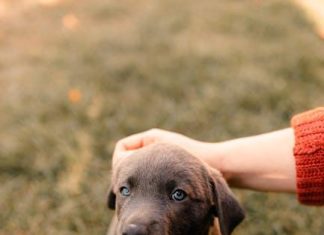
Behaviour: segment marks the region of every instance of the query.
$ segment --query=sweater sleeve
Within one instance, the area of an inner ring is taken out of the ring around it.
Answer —
[[[294,153],[296,166],[297,188],[297,193],[298,199],[302,204],[313,205],[324,205],[324,107],[315,109],[294,116],[291,121],[291,124],[294,130],[295,136],[295,140]]]

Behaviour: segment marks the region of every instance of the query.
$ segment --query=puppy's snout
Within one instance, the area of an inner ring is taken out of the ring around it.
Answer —
[[[139,224],[130,224],[126,226],[123,230],[122,235],[146,235],[148,234],[146,226]]]

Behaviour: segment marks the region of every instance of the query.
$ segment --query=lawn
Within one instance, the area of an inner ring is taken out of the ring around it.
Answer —
[[[137,0],[104,1],[96,0],[0,0],[0,212],[0,235],[104,234],[112,214],[106,207],[105,198],[109,182],[111,156],[116,140],[129,134],[155,127],[176,131],[197,139],[214,142],[261,133],[287,127],[293,114],[324,104],[324,41],[314,33],[313,26],[299,9],[289,1],[269,0],[214,1],[208,0],[193,1],[167,0],[159,1]],[[243,190],[234,190],[247,212],[247,218],[235,234],[252,235],[324,235],[324,209],[299,205],[294,195],[254,192]]]

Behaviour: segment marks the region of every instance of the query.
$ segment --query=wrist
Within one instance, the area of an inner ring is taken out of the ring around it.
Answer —
[[[218,169],[229,184],[231,184],[231,183],[235,177],[235,173],[232,168],[232,164],[230,163],[231,159],[231,153],[233,149],[234,145],[233,147],[232,141],[223,141],[225,142],[214,143],[210,145],[211,150],[209,153],[208,158],[214,168]]]
[[[221,173],[226,180],[231,178],[231,175],[228,170],[225,166],[226,166],[225,162],[227,158],[229,152],[227,147],[227,143],[225,142],[215,143],[205,142],[201,142],[200,145],[200,149],[202,149],[202,151],[200,154],[200,158],[210,166],[216,169],[221,172]]]

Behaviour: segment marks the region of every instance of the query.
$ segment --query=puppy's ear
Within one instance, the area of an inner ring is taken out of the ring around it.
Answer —
[[[113,209],[114,211],[115,207],[116,199],[116,195],[113,191],[113,187],[111,186],[109,189],[107,197],[107,204],[108,208]]]
[[[212,196],[212,200],[214,204],[214,213],[216,217],[218,217],[220,228],[222,235],[230,235],[236,226],[241,223],[245,216],[245,214],[242,208],[228,187],[226,182],[220,174],[211,169],[210,178],[211,191]]]

